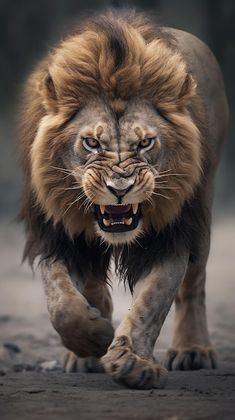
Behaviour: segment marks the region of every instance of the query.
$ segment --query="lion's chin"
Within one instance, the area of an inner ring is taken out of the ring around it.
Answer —
[[[143,225],[141,220],[140,219],[136,228],[129,231],[119,232],[110,232],[102,230],[97,222],[95,222],[95,226],[96,234],[100,237],[101,237],[103,241],[110,245],[118,246],[119,245],[123,245],[129,243],[133,243],[137,241],[139,237],[143,234]]]

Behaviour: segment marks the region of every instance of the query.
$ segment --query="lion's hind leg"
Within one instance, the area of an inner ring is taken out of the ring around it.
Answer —
[[[175,303],[175,326],[174,335],[171,347],[168,351],[165,364],[168,370],[191,370],[216,368],[217,364],[215,352],[210,341],[207,325],[205,301],[205,266],[190,264],[186,276],[177,296]]]

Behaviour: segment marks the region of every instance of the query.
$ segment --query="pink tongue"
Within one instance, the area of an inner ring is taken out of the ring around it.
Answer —
[[[131,207],[131,205],[116,206],[114,205],[109,205],[105,206],[105,212],[109,213],[110,214],[120,214],[125,213],[129,211]]]

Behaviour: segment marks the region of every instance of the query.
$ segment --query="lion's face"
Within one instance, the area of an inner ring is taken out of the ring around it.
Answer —
[[[191,191],[195,175],[198,176],[197,149],[194,144],[188,151],[177,131],[177,126],[168,121],[147,101],[134,99],[127,104],[119,119],[107,103],[98,98],[94,98],[86,106],[74,115],[70,121],[61,123],[61,116],[46,116],[42,122],[32,149],[32,178],[39,200],[48,216],[57,221],[62,221],[71,235],[78,233],[81,228],[88,232],[89,236],[100,235],[107,243],[118,244],[133,241],[152,224],[156,229],[176,215],[186,197]]]
[[[144,215],[144,210],[149,204],[155,188],[155,182],[157,174],[156,164],[160,170],[162,159],[160,134],[157,128],[157,112],[148,104],[134,101],[130,103],[123,115],[118,119],[110,109],[100,101],[92,105],[90,104],[79,114],[75,118],[74,124],[77,125],[77,134],[75,140],[71,145],[70,158],[65,162],[68,169],[72,170],[78,183],[82,186],[86,199],[84,203],[85,209],[93,210],[96,232],[109,242],[118,243],[133,240],[142,230],[142,219]]]

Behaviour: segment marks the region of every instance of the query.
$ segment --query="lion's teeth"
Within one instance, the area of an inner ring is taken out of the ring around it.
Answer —
[[[103,222],[105,226],[110,226],[110,224],[111,224],[109,220],[103,218]]]
[[[122,222],[111,222],[111,226],[116,225],[124,225],[125,223],[121,221]]]
[[[125,220],[125,224],[130,225],[131,225],[133,219],[132,218],[131,216],[130,218],[126,219]]]
[[[104,205],[100,205],[100,209],[102,215],[103,214],[105,213],[105,206]]]
[[[139,204],[138,203],[136,204],[132,204],[133,215],[134,214],[136,214],[137,213]]]

